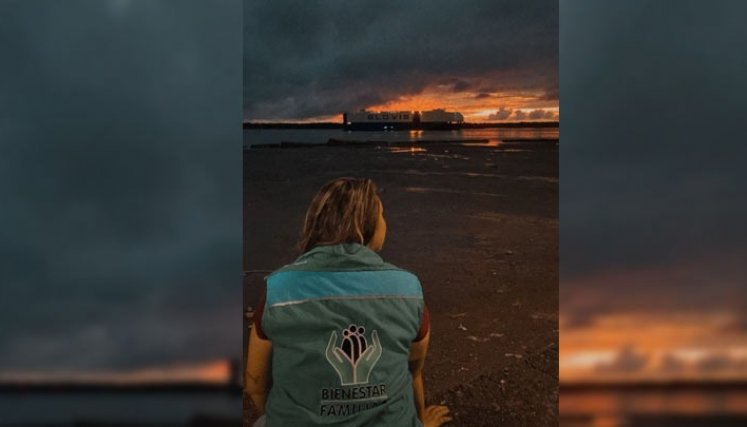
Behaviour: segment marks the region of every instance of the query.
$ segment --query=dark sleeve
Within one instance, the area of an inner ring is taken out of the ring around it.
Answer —
[[[419,330],[417,335],[413,342],[418,342],[425,338],[428,333],[430,329],[430,320],[429,311],[426,304],[424,304],[422,316]]]
[[[266,340],[268,339],[263,330],[262,329],[261,321],[264,310],[265,303],[266,297],[266,289],[263,289],[254,312],[253,319],[252,317],[253,326],[259,338]]]

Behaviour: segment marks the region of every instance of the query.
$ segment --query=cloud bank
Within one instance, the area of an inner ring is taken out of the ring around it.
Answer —
[[[747,38],[747,30],[736,17],[747,11],[747,5],[732,3],[682,7],[674,10],[652,2],[599,3],[591,2],[561,2],[560,55],[561,85],[563,93],[563,148],[561,152],[562,178],[560,182],[561,306],[571,316],[584,316],[583,307],[595,312],[722,311],[742,315],[745,284],[744,261],[747,257],[747,198],[745,194],[747,146],[741,140],[747,65],[737,53]]]
[[[4,202],[0,214],[0,329],[4,330],[0,358],[0,371],[76,371],[164,365],[238,356],[241,345],[240,315],[241,211],[240,90],[240,2],[217,5],[196,1],[174,3],[129,1],[69,2],[41,1],[4,3],[0,15],[0,34],[6,49],[0,75],[0,197]]]
[[[416,95],[437,87],[448,87],[453,92],[528,92],[534,97],[558,101],[558,3],[553,1],[483,0],[456,2],[446,0],[401,2],[397,1],[357,2],[332,0],[323,2],[254,1],[246,2],[244,12],[244,116],[248,119],[298,119],[333,115],[374,105],[380,105],[404,96]]]

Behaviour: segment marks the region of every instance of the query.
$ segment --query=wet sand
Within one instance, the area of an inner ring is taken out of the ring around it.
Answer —
[[[373,178],[381,188],[389,230],[382,256],[386,260],[418,274],[431,312],[432,336],[425,374],[427,404],[447,404],[452,410],[454,426],[538,426],[557,425],[558,382],[558,145],[544,141],[513,141],[509,144],[489,147],[452,144],[428,144],[412,150],[382,146],[328,146],[292,148],[252,149],[244,151],[245,304],[254,305],[267,270],[273,270],[297,257],[294,247],[306,208],[314,193],[327,181],[340,176],[363,176]],[[245,423],[254,419],[250,410],[246,410]]]

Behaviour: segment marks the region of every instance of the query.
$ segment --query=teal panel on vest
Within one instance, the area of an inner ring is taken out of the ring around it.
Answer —
[[[271,275],[267,280],[267,305],[271,307],[277,305],[298,303],[313,300],[332,298],[386,297],[409,298],[422,298],[422,290],[417,277],[410,273],[402,270],[373,270],[375,271],[331,272],[307,271],[284,271]]]

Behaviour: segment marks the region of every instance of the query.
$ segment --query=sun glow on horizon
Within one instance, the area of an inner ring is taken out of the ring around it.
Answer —
[[[378,112],[385,111],[423,111],[439,109],[463,113],[466,122],[517,122],[540,121],[559,121],[559,107],[558,100],[549,100],[545,98],[544,93],[539,91],[496,92],[454,91],[449,85],[436,85],[428,87],[418,94],[400,95],[382,103],[369,105],[348,112],[357,111],[361,109]],[[256,123],[289,123],[342,122],[342,111],[338,114],[288,119],[246,118],[245,121]]]
[[[377,111],[420,111],[433,110],[441,108],[450,111],[457,111],[463,114],[466,122],[517,121],[548,121],[557,120],[559,109],[557,101],[550,101],[540,100],[542,94],[479,93],[473,92],[456,92],[439,87],[430,88],[419,94],[410,96],[402,96],[384,103],[371,106],[366,109]],[[500,116],[501,111],[511,114],[505,117]],[[535,117],[529,117],[536,110]]]
[[[561,382],[576,381],[621,381],[644,380],[720,380],[747,379],[747,341],[743,333],[726,331],[726,326],[733,320],[732,316],[722,312],[700,313],[671,312],[667,313],[607,314],[599,316],[592,324],[576,327],[561,321],[559,366]]]
[[[16,372],[0,372],[0,381],[9,382],[40,383],[60,382],[67,383],[85,383],[112,384],[165,383],[199,382],[221,384],[228,383],[231,379],[232,373],[230,360],[220,359],[201,363],[185,364],[178,364],[119,371],[95,371],[79,372],[67,371],[45,372],[36,371]]]

